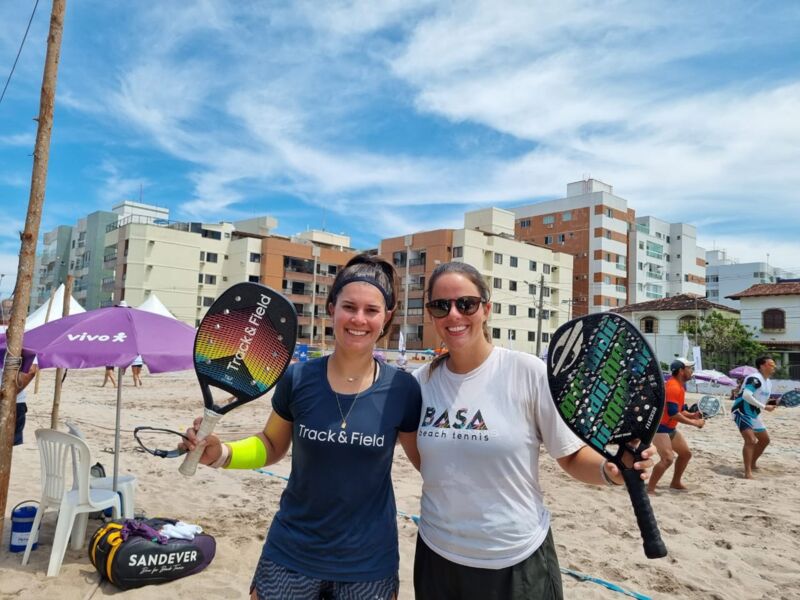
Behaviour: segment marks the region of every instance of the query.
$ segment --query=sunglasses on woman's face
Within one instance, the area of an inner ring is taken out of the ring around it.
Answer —
[[[452,304],[454,304],[458,312],[467,316],[474,314],[484,302],[480,297],[470,296],[463,296],[456,299],[441,299],[431,300],[425,305],[431,315],[435,318],[442,318],[447,316],[450,312]]]

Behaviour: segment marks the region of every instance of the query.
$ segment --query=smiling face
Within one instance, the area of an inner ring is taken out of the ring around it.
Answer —
[[[466,315],[459,312],[454,302],[450,302],[450,311],[445,317],[432,319],[437,333],[446,345],[451,355],[455,357],[480,350],[485,350],[486,346],[492,347],[484,335],[484,324],[488,319],[491,308],[491,303],[484,303],[480,305],[475,313],[471,315]],[[481,293],[477,286],[466,276],[460,273],[451,272],[443,274],[437,278],[431,290],[430,300],[454,300],[465,296],[480,297]]]
[[[362,351],[371,353],[383,327],[391,315],[386,309],[384,297],[374,285],[364,282],[353,282],[344,286],[338,294],[335,305],[328,304],[328,312],[332,318],[337,349],[357,352]]]

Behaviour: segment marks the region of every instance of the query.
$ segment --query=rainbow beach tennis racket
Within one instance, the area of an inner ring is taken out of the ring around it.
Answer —
[[[222,415],[263,395],[273,388],[290,363],[294,351],[298,322],[295,308],[284,296],[265,286],[255,283],[239,283],[226,290],[211,306],[198,328],[194,346],[194,363],[205,406],[203,420],[197,435],[198,441],[211,434]],[[178,471],[189,477],[195,473],[202,451],[197,448],[187,454]],[[211,391],[211,385],[234,396],[224,405],[215,404]]]
[[[591,447],[620,469],[627,487],[644,543],[644,551],[648,558],[666,557],[667,550],[662,540],[640,473],[631,466],[649,445],[657,429],[664,406],[664,384],[658,361],[648,343],[632,323],[617,314],[601,313],[577,318],[560,327],[553,336],[548,350],[547,367],[550,390],[559,413],[570,429]],[[638,440],[638,446],[630,446]]]

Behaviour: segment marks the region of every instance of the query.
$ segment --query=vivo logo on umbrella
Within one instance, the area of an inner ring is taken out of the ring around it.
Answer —
[[[93,335],[86,332],[79,334],[67,334],[69,341],[79,341],[120,342],[125,342],[127,335],[123,332],[118,332],[112,336],[104,334]]]

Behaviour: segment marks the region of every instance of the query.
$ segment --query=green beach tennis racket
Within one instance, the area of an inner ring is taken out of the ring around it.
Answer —
[[[619,468],[626,484],[643,540],[647,558],[661,558],[667,554],[640,472],[631,466],[649,445],[657,429],[664,406],[664,384],[658,361],[644,337],[629,321],[616,314],[602,313],[574,319],[558,329],[553,336],[548,350],[547,367],[550,390],[559,413],[569,428],[593,449]]]
[[[296,341],[298,321],[295,308],[284,296],[265,286],[254,283],[239,283],[226,290],[211,306],[198,328],[194,346],[194,366],[201,388],[205,407],[203,420],[196,438],[200,441],[211,434],[222,415],[265,394],[274,386],[290,364]],[[203,451],[198,447],[187,455],[179,470],[183,475],[192,476],[195,472]],[[232,394],[233,398],[223,406],[215,404],[211,391],[212,386]]]

